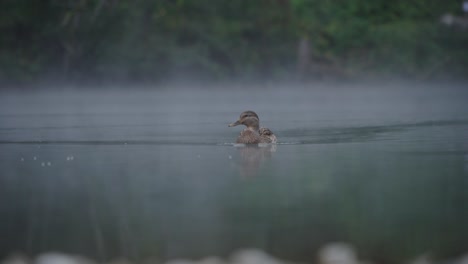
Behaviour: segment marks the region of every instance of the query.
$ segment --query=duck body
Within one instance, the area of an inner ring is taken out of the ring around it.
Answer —
[[[260,136],[258,132],[247,128],[243,130],[242,130],[236,141],[236,143],[243,144],[250,144],[267,143],[265,142],[261,142],[264,141],[262,137]]]
[[[269,128],[259,127],[259,119],[257,114],[253,111],[246,111],[241,114],[239,120],[233,123],[229,124],[229,127],[240,125],[245,125],[246,127],[240,134],[237,139],[235,143],[246,144],[272,143],[274,144],[277,143],[277,138]]]

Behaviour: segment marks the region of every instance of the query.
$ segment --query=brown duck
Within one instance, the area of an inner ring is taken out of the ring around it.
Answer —
[[[240,125],[245,125],[246,127],[240,134],[235,143],[247,144],[270,143],[277,143],[277,139],[270,129],[259,126],[259,118],[257,114],[253,111],[246,111],[241,114],[239,120],[233,123],[229,124],[229,127]]]

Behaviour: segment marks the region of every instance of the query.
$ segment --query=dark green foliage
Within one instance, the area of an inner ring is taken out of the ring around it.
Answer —
[[[165,0],[158,1],[140,0],[133,1],[111,0],[47,0],[5,0],[0,3],[0,77],[2,81],[27,82],[48,78],[66,81],[94,80],[137,81],[157,81],[171,79],[205,80],[271,78],[279,79],[295,76],[299,39],[310,39],[311,65],[329,64],[328,70],[319,67],[321,76],[340,72],[348,77],[386,74],[416,78],[429,78],[443,76],[465,77],[468,72],[468,32],[441,26],[438,19],[445,13],[461,14],[459,1],[450,2],[413,0],[409,1],[359,0],[346,1],[334,0],[261,0],[257,1]]]

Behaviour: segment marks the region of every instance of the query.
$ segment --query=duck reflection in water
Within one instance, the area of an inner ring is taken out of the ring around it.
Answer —
[[[263,144],[259,145],[250,145],[236,146],[240,156],[238,164],[241,176],[253,177],[259,174],[259,170],[263,164],[271,159],[273,154],[276,150],[276,145],[268,144],[269,145]]]
[[[270,159],[272,155],[272,153],[276,151],[276,147],[277,139],[273,132],[269,128],[260,127],[258,115],[253,111],[246,111],[241,114],[239,120],[233,123],[229,124],[229,127],[240,125],[245,125],[246,127],[237,138],[236,143],[246,145],[237,146],[240,154],[240,170],[242,176],[253,176],[257,175],[261,164]]]

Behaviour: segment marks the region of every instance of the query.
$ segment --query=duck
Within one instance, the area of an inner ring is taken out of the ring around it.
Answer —
[[[258,115],[253,111],[249,110],[241,113],[239,119],[233,123],[229,124],[228,127],[233,127],[239,125],[245,125],[246,127],[240,134],[237,139],[235,143],[245,144],[249,144],[270,143],[275,144],[277,143],[277,139],[273,132],[268,128],[260,127],[260,121]]]

